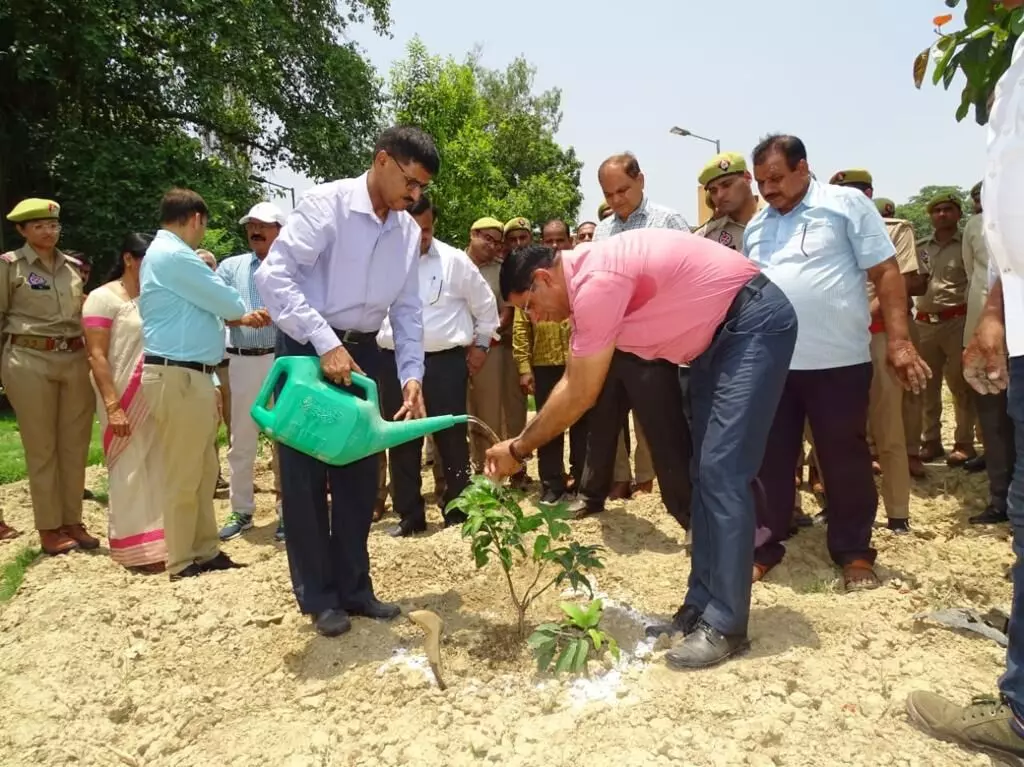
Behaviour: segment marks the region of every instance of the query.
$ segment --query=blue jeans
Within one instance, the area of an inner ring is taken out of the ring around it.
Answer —
[[[745,285],[709,348],[692,363],[690,375],[693,451],[691,463],[692,499],[692,566],[685,603],[700,609],[706,622],[724,635],[746,635],[749,617],[754,556],[755,506],[753,484],[760,467],[776,407],[784,387],[797,337],[797,315],[780,288],[770,283],[759,289]]]
[[[1011,571],[1013,586],[1013,597],[1008,631],[1009,637],[1006,660],[1006,670],[999,682],[1000,691],[1010,701],[1010,705],[1018,715],[1024,715],[1024,453],[1024,375],[1024,357],[1016,357],[1009,360],[1009,387],[1007,393],[1007,409],[1014,426],[1015,460],[1007,501],[1007,511],[1013,534],[1012,546],[1016,559]]]

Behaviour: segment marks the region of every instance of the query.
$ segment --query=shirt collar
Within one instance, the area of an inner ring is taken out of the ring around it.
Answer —
[[[926,244],[934,244],[939,245],[938,241],[935,238],[935,234],[934,232],[926,239]],[[951,242],[961,242],[962,238],[962,233],[958,230],[952,237]],[[944,244],[949,244],[948,242]]]
[[[824,193],[821,184],[813,178],[810,181],[807,191],[799,203],[791,210],[787,213],[783,214],[773,207],[769,205],[766,207],[767,215],[780,217],[784,215],[789,215],[799,211],[807,207],[813,207],[820,204]]]
[[[181,246],[194,252],[196,250],[186,243],[177,235],[169,230],[160,228],[157,232],[154,239],[168,239],[173,242],[177,243]]]
[[[349,202],[350,210],[369,216],[378,223],[382,223],[373,207],[368,188],[368,180],[369,172],[367,171],[356,180],[356,186]],[[381,226],[386,230],[396,225],[399,213],[395,211],[390,211]]]
[[[25,243],[23,246],[26,261],[31,265],[37,262],[41,262],[41,257],[29,244]],[[54,271],[62,265],[65,261],[64,254],[58,248],[55,252]]]

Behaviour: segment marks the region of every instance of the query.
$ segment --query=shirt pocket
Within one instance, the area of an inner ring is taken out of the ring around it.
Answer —
[[[823,220],[813,220],[804,222],[797,226],[787,245],[787,250],[806,259],[819,258],[823,257],[828,258],[838,255],[843,251],[843,244],[840,235],[830,221]]]

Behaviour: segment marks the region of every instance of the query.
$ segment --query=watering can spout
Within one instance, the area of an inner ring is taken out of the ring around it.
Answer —
[[[407,421],[389,422],[381,418],[377,387],[374,381],[357,373],[352,373],[352,386],[344,389],[328,383],[323,377],[318,358],[305,356],[278,357],[267,377],[251,410],[252,417],[262,431],[276,441],[331,465],[345,465],[447,428],[469,422],[467,415],[447,415]]]

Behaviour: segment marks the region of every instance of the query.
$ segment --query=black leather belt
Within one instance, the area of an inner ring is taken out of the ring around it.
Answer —
[[[239,356],[265,356],[276,353],[274,348],[245,348],[227,347],[226,351],[229,354]]]
[[[360,344],[372,341],[376,342],[377,332],[370,332],[347,330],[343,330],[335,329],[335,332],[342,343],[349,344]]]
[[[182,361],[169,359],[161,356],[153,355],[145,355],[143,360],[145,364],[184,368],[207,374],[212,374],[215,370],[217,366],[191,361]]]
[[[737,316],[751,299],[771,283],[770,279],[763,273],[758,273],[741,287],[730,306],[723,320],[723,325]]]

